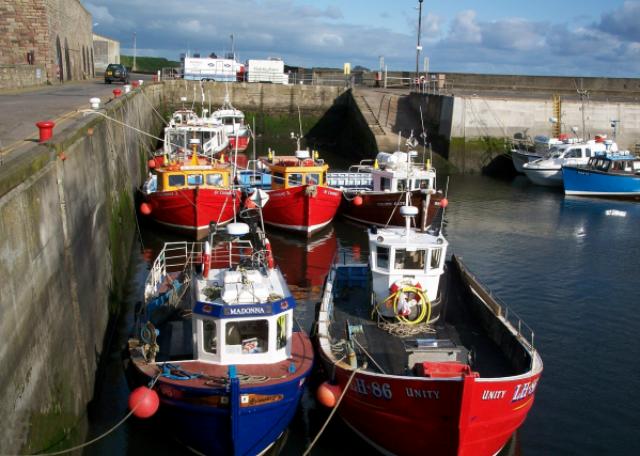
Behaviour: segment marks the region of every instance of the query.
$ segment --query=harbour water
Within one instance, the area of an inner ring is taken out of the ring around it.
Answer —
[[[640,348],[636,341],[640,323],[637,283],[640,266],[640,203],[564,197],[562,192],[530,185],[524,176],[505,182],[480,176],[451,176],[445,231],[454,254],[462,256],[467,266],[507,305],[520,315],[535,332],[535,343],[542,356],[545,366],[533,409],[507,454],[539,455],[586,454],[640,454],[636,408],[640,403]],[[313,325],[313,313],[331,257],[336,253],[366,260],[366,240],[364,228],[340,220],[309,241],[278,232],[270,233],[275,256],[299,302],[298,319],[307,330]],[[110,335],[110,349],[90,412],[92,437],[105,431],[124,416],[129,392],[122,367],[123,352],[132,323],[133,308],[141,296],[148,265],[164,241],[180,239],[151,225],[142,225],[142,245],[132,255],[132,271],[129,290],[120,319]],[[84,452],[89,455],[121,454],[140,455],[190,454],[168,436],[155,432],[152,423],[131,419]],[[301,455],[328,415],[317,405],[309,393],[293,423],[281,454]],[[341,424],[335,417],[312,454],[376,454]]]

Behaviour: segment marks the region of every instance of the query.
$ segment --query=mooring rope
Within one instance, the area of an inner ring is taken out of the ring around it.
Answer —
[[[307,448],[303,454],[303,456],[307,456],[311,451],[325,430],[335,413],[341,403],[353,380],[356,374],[361,369],[357,368],[354,369],[341,394],[338,400],[327,418],[325,422],[311,443]]]
[[[117,423],[106,431],[100,435],[91,440],[78,445],[67,449],[54,452],[46,453],[37,453],[31,455],[33,456],[52,456],[65,454],[73,452],[91,445],[96,442],[104,438],[113,432],[119,427],[126,422],[126,420],[132,416],[142,402],[138,402],[135,407],[131,410]],[[156,375],[149,385],[150,390],[154,386],[158,379],[160,378],[161,374]]]

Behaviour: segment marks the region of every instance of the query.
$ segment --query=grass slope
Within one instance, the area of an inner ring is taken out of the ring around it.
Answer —
[[[137,56],[136,59],[136,72],[145,73],[155,73],[163,68],[170,67],[180,67],[180,62],[175,61],[171,61],[165,58]],[[120,62],[127,67],[132,69],[133,63],[133,56],[120,55]]]

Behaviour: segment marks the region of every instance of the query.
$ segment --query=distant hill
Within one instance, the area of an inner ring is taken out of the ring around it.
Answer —
[[[145,73],[155,73],[163,68],[172,67],[179,67],[182,65],[177,61],[171,61],[165,58],[137,56],[136,59],[136,72]],[[133,56],[121,55],[120,60],[122,64],[131,69],[133,65]]]

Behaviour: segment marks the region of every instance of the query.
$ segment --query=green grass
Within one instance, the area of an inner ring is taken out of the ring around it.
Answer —
[[[163,68],[170,67],[179,67],[181,66],[180,62],[175,61],[171,61],[165,58],[155,57],[150,57],[136,56],[136,66],[135,71],[142,73],[155,73]],[[120,55],[120,59],[121,63],[133,70],[133,56]]]

